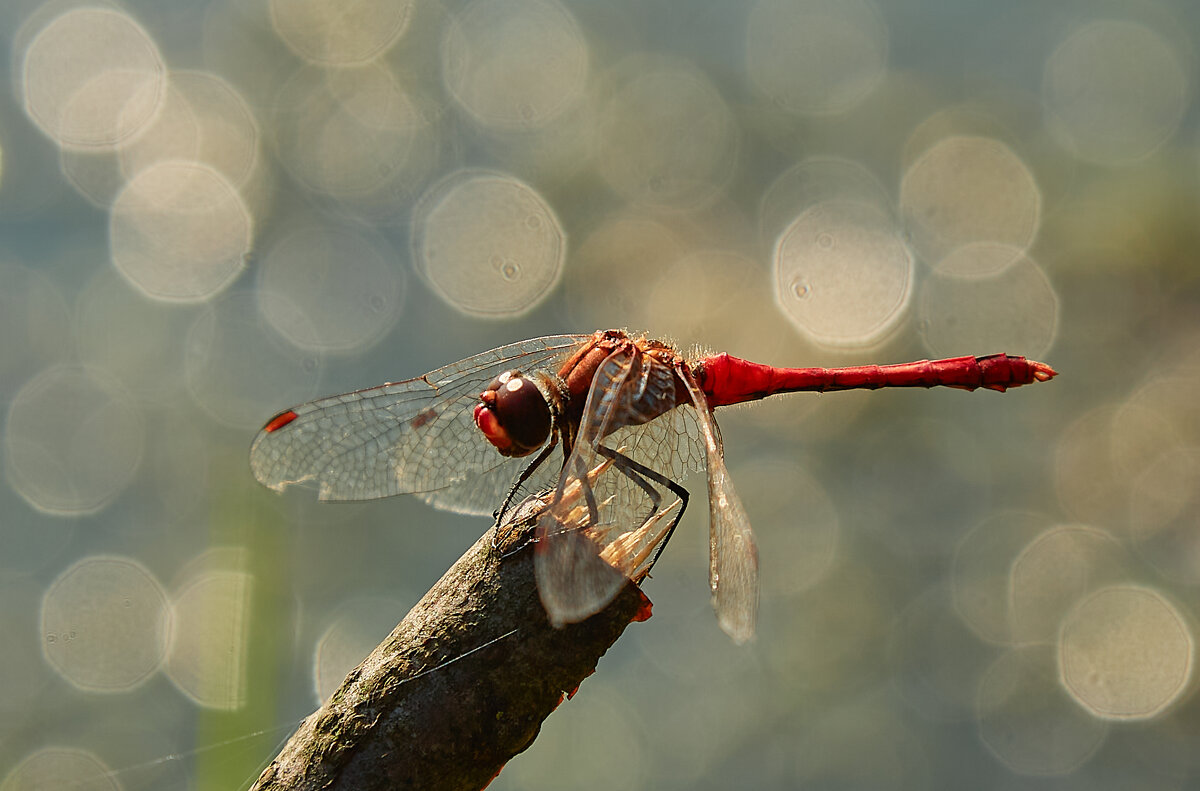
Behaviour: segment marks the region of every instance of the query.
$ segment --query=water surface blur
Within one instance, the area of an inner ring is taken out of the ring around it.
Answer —
[[[997,788],[1178,789],[1196,786],[1196,585],[1200,580],[1200,336],[1195,249],[1200,248],[1200,113],[1195,82],[1200,6],[1180,0],[1133,4],[976,4],[811,0],[659,4],[565,0],[166,0],[23,0],[0,7],[6,86],[0,93],[0,444],[0,788],[231,789],[248,785],[276,746],[485,528],[487,521],[437,513],[410,497],[341,507],[317,505],[312,492],[269,493],[254,482],[245,459],[252,432],[276,411],[309,398],[410,377],[504,342],[616,326],[777,364],[836,365],[1004,351],[1047,359],[1062,376],[1012,393],[892,392],[792,396],[719,415],[729,467],[759,538],[764,610],[756,643],[737,649],[719,632],[708,603],[702,479],[687,482],[697,499],[647,586],[655,617],[631,630],[491,788]]]

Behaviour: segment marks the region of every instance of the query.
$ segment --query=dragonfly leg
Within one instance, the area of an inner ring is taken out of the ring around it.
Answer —
[[[651,569],[667,544],[684,513],[689,501],[689,492],[677,482],[617,451],[598,444],[596,448],[597,452],[609,459],[651,498],[652,504],[646,519],[652,518],[659,508],[661,501],[661,495],[648,481],[653,481],[668,489],[680,500],[681,506],[678,512],[673,518],[663,538],[654,552],[646,571]]]
[[[503,519],[520,489],[532,475],[548,458],[558,444],[559,437],[557,431],[552,431],[549,443],[522,471],[510,488],[501,505],[493,514],[495,528],[492,541],[492,548],[496,550],[501,542],[500,530]]]
[[[573,465],[577,468],[581,490],[588,512],[589,524],[597,524],[598,518],[598,507],[592,487],[586,483],[588,471],[582,459],[575,457]],[[535,536],[528,539],[519,546],[503,553],[502,558],[506,558],[522,550],[528,545],[538,542],[541,538]],[[497,516],[496,525],[497,534],[493,538],[493,549],[498,549],[500,545],[504,543],[499,536],[500,518]],[[560,480],[560,487],[555,501],[562,496],[562,484]],[[514,486],[514,493],[523,481],[520,479]],[[568,477],[565,474],[559,477],[564,480]],[[573,459],[568,459],[566,464],[570,465]],[[530,469],[537,465],[531,465]],[[512,499],[511,493],[508,499]],[[557,520],[561,525],[561,520]]]
[[[588,469],[582,457],[574,457],[577,479],[580,484],[582,492],[588,512],[588,524],[593,525],[599,524],[598,508],[594,491],[588,481]],[[560,497],[562,484],[560,480]]]

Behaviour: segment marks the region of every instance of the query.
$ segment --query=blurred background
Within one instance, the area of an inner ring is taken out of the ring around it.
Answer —
[[[797,395],[719,413],[728,464],[759,538],[763,613],[756,642],[737,648],[719,631],[709,605],[703,477],[686,481],[697,500],[645,589],[655,605],[492,788],[1184,789],[1200,779],[1194,672],[1200,554],[1200,329],[1197,311],[1200,144],[1195,83],[1200,7],[1188,2],[975,3],[767,0],[746,3],[372,0],[132,0],[123,4],[12,0],[0,6],[7,87],[0,94],[0,390],[4,416],[0,516],[0,789],[224,789],[246,787],[293,729],[485,529],[488,521],[434,511],[412,497],[349,505],[318,505],[311,489],[277,495],[256,485],[246,463],[252,434],[274,412],[310,398],[410,377],[485,349],[531,336],[617,327],[778,365],[839,365],[1004,351],[1049,361],[1061,377],[1007,394],[928,391]]]

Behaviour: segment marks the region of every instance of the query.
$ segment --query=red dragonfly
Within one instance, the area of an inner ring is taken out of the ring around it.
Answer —
[[[497,526],[518,493],[555,487],[536,529],[535,565],[541,599],[555,625],[580,621],[606,606],[628,577],[649,571],[685,510],[689,493],[676,481],[689,470],[707,469],[710,512],[710,583],[720,626],[739,643],[754,636],[758,606],[757,554],[748,519],[725,468],[714,408],[788,392],[939,386],[1001,390],[1052,378],[1056,373],[1045,364],[1005,354],[877,366],[786,369],[757,364],[722,353],[689,360],[667,343],[610,330],[587,335],[556,335],[527,340],[480,353],[417,378],[321,399],[283,411],[270,419],[255,438],[249,455],[256,479],[274,490],[303,481],[316,481],[321,500],[366,500],[411,492],[436,507],[471,514],[495,513]],[[638,560],[617,570],[596,558],[615,542],[643,542],[642,551],[621,553]],[[545,463],[559,447],[563,464]],[[666,492],[677,500],[663,509]],[[670,520],[662,516],[679,505]]]

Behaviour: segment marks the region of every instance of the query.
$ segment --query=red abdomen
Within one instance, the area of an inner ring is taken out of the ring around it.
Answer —
[[[839,368],[779,368],[751,362],[722,353],[698,361],[694,368],[697,379],[713,407],[761,399],[774,394],[804,391],[822,392],[853,389],[876,389],[884,387],[925,387],[946,386],[969,390],[982,387],[999,391],[1052,378],[1056,372],[1045,364],[1014,355],[997,354],[980,357],[961,357],[930,361],[926,360],[887,366],[870,365]]]

